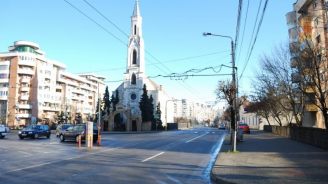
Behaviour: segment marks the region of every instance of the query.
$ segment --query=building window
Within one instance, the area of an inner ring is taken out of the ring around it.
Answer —
[[[136,35],[136,29],[137,29],[135,24],[134,27],[134,35]]]
[[[133,50],[133,59],[132,57],[133,61],[132,64],[137,64],[137,54],[136,50]]]
[[[320,33],[316,38],[317,44],[319,44],[321,42]]]
[[[317,16],[314,20],[315,29],[316,27],[317,29],[319,22],[318,17]]]
[[[136,76],[133,72],[131,79],[131,83],[132,85],[136,85]]]
[[[131,94],[131,99],[134,100],[136,99],[136,94],[134,93]]]

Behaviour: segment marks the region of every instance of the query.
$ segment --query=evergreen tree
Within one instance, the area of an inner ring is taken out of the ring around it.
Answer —
[[[111,104],[110,100],[108,86],[106,86],[106,87],[103,99],[104,104],[103,108],[104,114],[105,112],[110,113],[110,102]]]
[[[115,92],[115,97],[112,93],[111,100],[112,105],[113,109],[113,112],[116,111],[116,106],[119,102],[119,92],[117,89]]]
[[[156,109],[155,115],[156,129],[156,130],[160,129],[161,130],[165,129],[164,128],[162,124],[161,117],[160,102],[158,102]]]
[[[147,105],[147,109],[149,110],[147,110],[149,113],[150,119],[152,126],[152,130],[155,130],[156,128],[156,124],[154,115],[154,111],[153,98],[151,94],[149,100],[149,101]]]
[[[147,93],[147,89],[145,84],[144,83],[143,89],[143,93],[139,103],[139,107],[141,112],[142,119],[142,123],[143,122],[151,121],[152,120],[149,112],[149,101],[150,101],[148,96]]]

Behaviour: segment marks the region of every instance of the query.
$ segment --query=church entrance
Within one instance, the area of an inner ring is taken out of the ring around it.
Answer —
[[[136,120],[132,120],[132,131],[137,131],[137,121]]]
[[[124,123],[123,122],[123,118],[121,114],[122,113],[119,113],[115,115],[114,120],[114,131],[126,131],[126,128]]]
[[[103,127],[104,125],[103,129],[104,131],[108,131],[109,126],[109,122],[108,121],[104,121],[104,123]]]

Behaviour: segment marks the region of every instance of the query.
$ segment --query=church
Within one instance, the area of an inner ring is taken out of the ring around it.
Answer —
[[[161,115],[161,119],[163,123],[163,126],[166,126],[168,112],[166,112],[168,108],[166,107],[167,103],[171,99],[168,94],[164,91],[163,87],[147,77],[145,69],[145,59],[144,42],[142,34],[142,18],[140,12],[139,1],[136,0],[132,16],[131,17],[131,29],[128,44],[127,61],[126,70],[123,76],[123,81],[113,93],[114,95],[118,95],[119,102],[116,106],[116,111],[110,115],[108,129],[109,131],[114,130],[118,120],[121,125],[122,123],[126,131],[147,131],[151,130],[151,122],[142,122],[139,104],[143,91],[144,84],[146,85],[149,98],[151,94],[153,99],[154,111],[156,110],[156,106],[160,103]]]

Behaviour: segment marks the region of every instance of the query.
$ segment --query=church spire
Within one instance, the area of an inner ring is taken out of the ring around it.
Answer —
[[[139,2],[139,0],[136,0],[135,3],[135,5],[133,13],[133,17],[141,16],[140,15]]]

